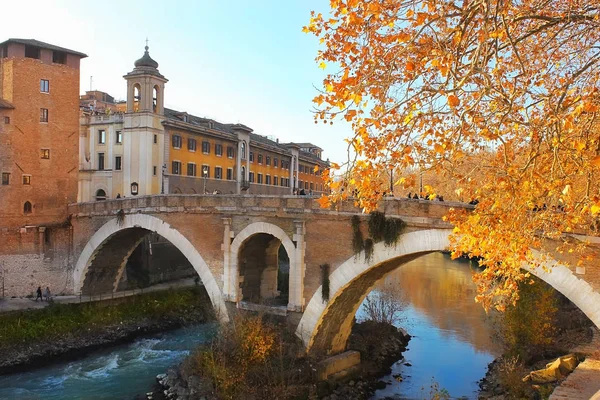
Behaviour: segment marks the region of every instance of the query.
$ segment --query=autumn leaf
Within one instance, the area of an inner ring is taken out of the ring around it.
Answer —
[[[459,106],[460,102],[460,101],[456,95],[452,94],[448,96],[448,103],[452,108]]]

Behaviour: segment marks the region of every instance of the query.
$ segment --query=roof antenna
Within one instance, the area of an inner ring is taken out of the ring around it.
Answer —
[[[148,37],[146,37],[146,42],[145,40],[146,44],[145,49],[147,52],[149,48],[148,43]]]
[[[92,88],[93,79],[93,76],[90,76],[90,91],[94,90]]]

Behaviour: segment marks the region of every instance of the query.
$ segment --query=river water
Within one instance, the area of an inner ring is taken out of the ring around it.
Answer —
[[[474,266],[467,260],[452,261],[448,255],[434,253],[419,258],[396,269],[375,290],[379,290],[385,286],[397,287],[404,297],[407,308],[400,314],[400,321],[397,325],[404,328],[412,337],[402,360],[395,364],[390,375],[382,379],[389,384],[374,394],[373,399],[391,398],[396,399],[429,399],[436,388],[446,390],[452,398],[477,399],[478,380],[485,376],[487,366],[498,354],[499,350],[491,340],[491,327],[481,306],[474,302],[475,288],[471,278]],[[357,314],[359,321],[364,315],[364,304]]]
[[[390,274],[382,284],[399,287],[408,303],[398,325],[406,329],[413,336],[404,355],[405,359],[395,364],[392,373],[382,379],[389,383],[386,388],[375,392],[374,399],[389,397],[397,399],[429,399],[432,384],[448,391],[453,398],[476,398],[477,381],[485,375],[487,364],[495,358],[496,351],[490,339],[491,328],[486,324],[484,311],[473,300],[475,289],[471,279],[471,267],[468,261],[451,261],[448,256],[435,253],[420,258],[399,268]],[[0,377],[0,399],[37,400],[57,400],[83,399],[90,400],[117,399],[131,399],[150,390],[157,374],[164,373],[170,366],[179,362],[197,345],[207,341],[216,332],[216,324],[205,324],[190,328],[185,328],[138,340],[130,344],[99,351],[79,360],[57,364],[28,372]],[[361,308],[357,314],[359,319],[365,314]],[[393,377],[399,375],[402,382]]]
[[[4,376],[0,376],[0,399],[23,400],[97,400],[132,399],[136,396],[148,392],[156,381],[155,378],[157,374],[165,373],[169,367],[181,361],[195,346],[210,339],[217,329],[216,322],[188,328],[184,328],[137,340],[133,343],[96,352],[82,359],[66,363],[56,364],[29,372]]]

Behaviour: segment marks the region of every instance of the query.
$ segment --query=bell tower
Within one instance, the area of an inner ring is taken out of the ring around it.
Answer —
[[[169,151],[162,122],[164,118],[164,88],[168,80],[158,71],[158,63],[149,56],[149,48],[146,41],[145,51],[142,57],[134,62],[134,69],[123,77],[127,82],[127,110],[124,116],[123,146],[126,150],[123,161],[123,193],[127,196],[158,194],[161,189],[162,167],[168,158],[165,152]]]

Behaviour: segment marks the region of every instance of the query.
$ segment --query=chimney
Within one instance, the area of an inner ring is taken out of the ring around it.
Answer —
[[[276,138],[276,143],[279,144],[279,138]]]

